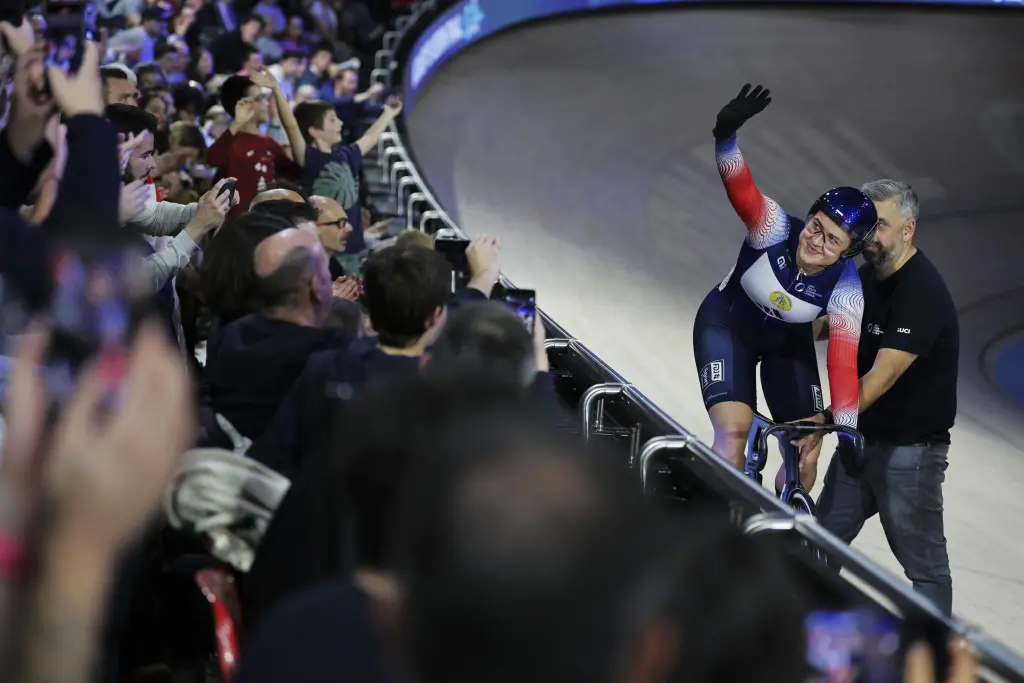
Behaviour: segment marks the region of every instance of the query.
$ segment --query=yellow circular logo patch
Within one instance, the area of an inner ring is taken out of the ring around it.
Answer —
[[[775,307],[782,311],[786,312],[790,311],[792,307],[792,303],[789,297],[784,292],[778,291],[774,291],[770,294],[769,298]]]

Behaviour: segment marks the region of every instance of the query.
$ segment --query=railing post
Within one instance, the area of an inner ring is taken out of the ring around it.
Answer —
[[[790,515],[778,512],[768,512],[751,515],[742,525],[743,534],[754,535],[764,533],[791,532],[797,530],[798,517],[796,513]]]
[[[381,182],[386,182],[389,178],[389,174],[390,158],[394,156],[402,157],[404,150],[398,145],[385,149],[380,161],[382,169],[382,175]]]
[[[631,469],[639,454],[641,439],[642,426],[638,423],[633,425],[630,429],[630,437],[628,465]]]
[[[413,225],[414,208],[416,204],[423,202],[427,202],[427,196],[422,192],[414,192],[409,196],[406,208],[406,229],[412,229]]]
[[[546,350],[558,349],[560,350],[568,348],[572,342],[572,339],[558,338],[550,338],[544,340],[544,346]]]
[[[681,450],[686,448],[694,438],[692,435],[676,435],[674,436],[660,436],[649,439],[640,450],[639,462],[642,490],[646,493],[648,475],[652,462],[653,457],[664,450]],[[631,469],[636,463],[630,461]]]
[[[385,131],[378,140],[377,145],[377,151],[378,157],[382,157],[383,154],[386,147],[390,144],[391,147],[400,147],[400,141],[396,133],[389,131]]]
[[[594,403],[600,400],[599,409],[603,409],[603,398],[610,396],[620,396],[627,385],[619,383],[594,384],[583,393],[580,403],[581,434],[585,443],[590,440],[592,429],[592,415]]]
[[[407,161],[400,161],[392,164],[390,171],[390,185],[393,186],[397,183],[399,173],[402,172],[410,173],[410,169],[412,168],[412,164]]]
[[[393,55],[392,51],[383,49],[377,51],[374,57],[374,69],[376,70],[385,68],[385,64],[390,62]]]
[[[438,211],[434,210],[430,210],[422,213],[418,227],[421,232],[425,232],[425,226],[427,221],[436,219],[438,220],[442,219],[442,214]]]
[[[405,193],[407,188],[411,186],[418,189],[418,181],[414,176],[410,175],[400,179],[397,185],[394,189],[394,194],[396,201],[397,208],[399,216],[405,216]]]
[[[376,68],[371,71],[371,83],[380,83],[387,88],[390,88],[392,84],[392,73],[390,69],[380,68]]]

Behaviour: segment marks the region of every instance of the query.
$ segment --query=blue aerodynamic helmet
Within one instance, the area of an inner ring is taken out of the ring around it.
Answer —
[[[878,221],[877,211],[871,199],[858,189],[851,187],[840,186],[827,191],[817,199],[810,209],[808,215],[812,216],[821,211],[849,234],[851,238],[851,246],[843,253],[842,257],[852,257],[860,254],[872,239],[875,233]]]

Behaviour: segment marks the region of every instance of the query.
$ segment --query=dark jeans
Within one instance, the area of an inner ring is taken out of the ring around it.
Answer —
[[[869,443],[865,449],[866,469],[860,477],[850,476],[837,456],[831,461],[818,503],[819,523],[848,544],[858,535],[867,519],[878,513],[889,546],[916,590],[934,601],[947,616],[952,611],[952,584],[943,525],[943,507],[942,486],[947,465],[948,444],[917,444],[905,446],[887,446]]]

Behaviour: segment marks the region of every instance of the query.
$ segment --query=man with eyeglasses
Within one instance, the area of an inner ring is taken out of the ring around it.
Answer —
[[[942,512],[942,486],[956,409],[959,344],[958,318],[954,303],[939,271],[913,243],[919,212],[919,198],[907,183],[883,178],[863,185],[861,189],[875,204],[879,221],[875,236],[862,253],[867,263],[859,269],[865,303],[858,357],[860,415],[858,425],[867,443],[859,463],[832,458],[819,502],[819,522],[848,543],[858,535],[867,519],[878,513],[890,547],[917,591],[933,600],[947,616],[952,612],[952,587]],[[801,442],[801,450],[817,454],[821,439],[809,437]],[[815,325],[818,338],[827,338],[827,330],[820,320]],[[829,410],[816,419],[829,421]]]
[[[320,241],[328,255],[332,280],[346,276],[342,264],[334,257],[344,252],[348,236],[352,230],[347,214],[338,202],[333,198],[317,195],[310,197],[310,201],[318,212],[317,230]]]

